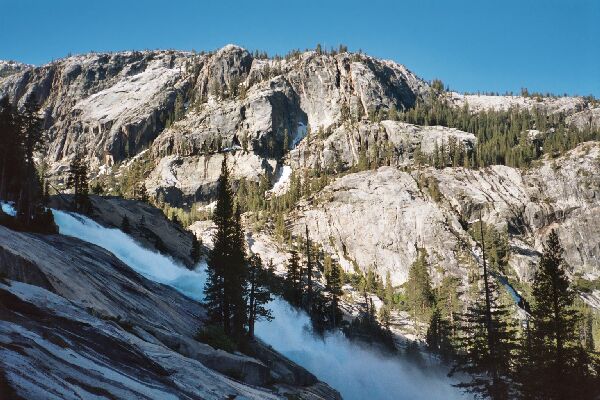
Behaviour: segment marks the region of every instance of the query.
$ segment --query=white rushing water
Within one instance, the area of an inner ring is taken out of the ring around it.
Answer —
[[[289,189],[289,185],[292,172],[292,167],[285,165],[280,169],[276,180],[272,188],[269,192],[275,195],[280,195],[284,193]]]
[[[16,211],[13,204],[1,201],[0,200],[0,205],[3,212],[11,216],[16,216]]]
[[[258,322],[256,332],[259,337],[278,351],[307,369],[339,391],[345,399],[378,399],[415,400],[454,399],[463,398],[458,390],[452,387],[448,379],[437,374],[423,372],[402,359],[381,356],[375,352],[351,342],[340,333],[328,335],[324,339],[311,335],[309,328],[309,316],[292,308],[280,298],[269,303],[275,317],[271,322]],[[142,275],[154,281],[172,286],[184,294],[196,300],[202,300],[205,278],[204,265],[199,265],[195,271],[189,270],[168,257],[144,248],[120,230],[105,228],[88,218],[60,211],[52,210],[61,234],[77,237],[105,248]]]

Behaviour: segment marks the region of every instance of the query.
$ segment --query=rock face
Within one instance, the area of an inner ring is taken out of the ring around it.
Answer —
[[[153,399],[176,398],[196,399],[238,397],[257,399],[281,398],[281,394],[265,387],[284,385],[289,392],[308,399],[338,399],[339,395],[302,368],[257,343],[257,358],[217,350],[192,338],[206,317],[202,306],[171,288],[147,280],[104,249],[74,238],[58,235],[35,235],[15,232],[0,226],[0,272],[3,278],[0,284],[0,365],[8,383],[20,397],[31,399],[73,399],[98,395],[111,398]]]
[[[351,271],[356,267],[365,271],[372,266],[382,277],[390,270],[394,284],[403,283],[407,278],[409,266],[416,257],[417,247],[426,245],[432,259],[436,259],[448,271],[453,271],[458,274],[458,254],[464,250],[461,240],[467,240],[467,236],[457,238],[452,230],[461,226],[456,218],[447,220],[450,215],[433,200],[428,193],[419,187],[417,177],[393,167],[383,167],[376,171],[368,171],[347,175],[328,186],[311,201],[300,205],[291,222],[294,233],[299,234],[308,226],[312,239],[324,245],[327,250],[336,255],[344,269]]]
[[[149,145],[163,128],[169,114],[173,108],[177,94],[188,87],[193,76],[185,70],[185,62],[192,57],[191,53],[182,53],[166,51],[148,52],[129,52],[110,54],[91,54],[70,57],[39,67],[12,74],[0,81],[0,96],[8,95],[12,101],[22,104],[27,101],[32,101],[39,105],[44,121],[44,127],[50,139],[47,157],[54,173],[64,167],[76,151],[84,152],[92,166],[110,164],[134,155]]]
[[[437,126],[419,126],[401,122],[386,120],[379,123],[371,123],[362,121],[353,125],[344,124],[333,131],[329,136],[322,140],[314,140],[310,137],[302,141],[299,146],[289,152],[289,163],[293,169],[306,168],[318,168],[341,171],[359,163],[361,152],[370,156],[374,151],[394,165],[412,165],[417,152],[426,155],[432,155],[436,147],[441,148],[448,145],[449,141],[454,141],[466,150],[472,150],[477,142],[475,135],[452,128]]]
[[[556,160],[546,159],[527,171],[501,166],[495,166],[479,170],[460,168],[433,169],[427,168],[407,170],[389,167],[347,175],[338,179],[312,198],[302,203],[290,219],[290,223],[295,233],[301,236],[307,223],[313,239],[338,256],[344,267],[351,270],[354,263],[364,271],[372,265],[383,277],[389,270],[395,285],[406,281],[409,267],[416,257],[416,245],[428,248],[430,262],[440,270],[462,276],[466,260],[478,253],[463,224],[476,221],[481,210],[485,222],[509,233],[512,256],[509,262],[520,278],[530,280],[544,240],[551,229],[556,229],[565,249],[565,258],[575,271],[592,280],[600,276],[600,252],[598,232],[600,181],[596,173],[600,157],[600,146],[596,143],[585,143]]]
[[[488,110],[505,111],[511,108],[518,108],[531,110],[538,109],[545,111],[550,114],[555,113],[562,113],[568,115],[578,112],[588,107],[587,101],[580,97],[547,97],[529,96],[531,97],[504,95],[467,95],[454,92],[450,92],[448,95],[449,100],[458,107],[464,107],[466,104],[472,112],[486,111]]]
[[[38,103],[49,138],[48,160],[51,174],[61,178],[76,150],[84,153],[93,169],[119,162],[135,155],[150,146],[157,163],[157,170],[147,184],[151,190],[171,195],[173,202],[204,200],[218,170],[218,155],[224,151],[243,148],[245,160],[253,166],[240,168],[240,174],[253,180],[260,174],[273,173],[276,161],[305,134],[307,129],[328,128],[340,123],[343,114],[364,115],[383,109],[406,109],[427,93],[429,86],[401,65],[363,55],[345,53],[333,55],[304,52],[280,60],[258,59],[240,47],[229,45],[213,53],[201,54],[167,51],[128,52],[109,54],[92,54],[70,57],[37,68],[17,69],[0,80],[0,96],[7,95],[22,106],[28,100]],[[197,181],[180,179],[192,170],[205,177]],[[165,180],[165,167],[181,177],[176,181]],[[172,155],[176,159],[159,160]]]
[[[227,46],[216,53],[206,71],[201,72],[194,91],[195,100],[185,117],[160,134],[153,145],[153,154],[160,160],[147,182],[147,187],[156,193],[162,193],[168,201],[179,205],[183,202],[207,201],[211,198],[224,153],[237,149],[237,153],[233,155],[232,170],[234,177],[257,180],[262,173],[272,177],[276,172],[277,161],[306,135],[308,130],[333,129],[341,123],[344,113],[363,115],[382,109],[406,109],[427,93],[428,86],[404,67],[395,63],[346,53],[333,56],[308,52],[282,61],[254,59],[244,50],[234,46]],[[215,63],[222,66],[228,74],[220,75],[210,70]]]
[[[581,130],[588,129],[592,130],[596,130],[600,129],[600,107],[593,108],[589,108],[571,115],[567,118],[567,122],[575,126]]]
[[[6,61],[0,60],[0,79],[24,70],[31,67],[31,66],[21,63],[13,61]]]
[[[145,183],[151,194],[162,197],[173,206],[190,206],[193,202],[211,202],[223,155],[233,151],[233,177],[254,180],[265,174],[272,179],[279,173],[283,157],[291,150],[287,163],[293,166],[312,166],[346,168],[357,163],[360,152],[384,148],[394,162],[409,163],[415,149],[431,154],[435,143],[442,146],[453,136],[467,148],[475,145],[474,135],[445,128],[412,126],[390,121],[370,123],[370,117],[382,111],[403,110],[431,95],[429,85],[400,64],[355,53],[323,54],[312,51],[292,53],[282,58],[270,59],[255,57],[243,48],[229,45],[210,53],[155,51],[87,54],[65,58],[40,67],[32,67],[6,62],[0,65],[0,96],[6,95],[22,106],[28,99],[38,104],[50,142],[47,157],[49,172],[59,183],[63,179],[70,160],[77,150],[85,154],[95,176],[147,149],[151,152],[154,169]],[[567,122],[581,128],[599,126],[598,107],[581,97],[539,97],[466,95],[450,92],[447,99],[458,108],[468,104],[471,111],[496,110],[518,107],[568,115]],[[326,138],[314,143],[315,136]]]

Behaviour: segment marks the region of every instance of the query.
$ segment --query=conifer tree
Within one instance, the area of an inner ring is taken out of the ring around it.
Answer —
[[[470,375],[470,380],[455,385],[482,398],[501,399],[507,399],[515,396],[514,388],[511,384],[514,377],[513,361],[516,344],[515,330],[512,321],[510,309],[505,305],[499,302],[498,284],[491,279],[490,272],[487,265],[485,241],[481,241],[480,245],[482,250],[482,272],[479,280],[475,282],[476,288],[476,297],[469,306],[460,327],[461,332],[460,343],[461,351],[457,356],[457,361],[452,372],[460,371]],[[483,224],[479,224],[480,234],[483,238]]]
[[[340,319],[338,306],[340,297],[342,293],[342,287],[341,270],[337,263],[333,263],[330,256],[326,256],[325,261],[325,266],[326,290],[329,294],[329,314],[328,318],[330,322],[331,327],[334,328],[339,324],[339,319]]]
[[[290,259],[289,259],[285,281],[286,290],[288,299],[293,305],[300,306],[302,297],[301,278],[301,269],[297,252],[293,249],[290,253]]]
[[[213,240],[214,245],[207,262],[207,279],[205,287],[205,298],[208,315],[212,322],[222,328],[225,334],[235,338],[241,337],[246,320],[245,288],[246,270],[244,238],[239,213],[235,211],[234,202],[234,196],[230,184],[229,171],[227,167],[227,157],[225,156],[222,163],[220,176],[218,181],[217,202],[213,216],[213,221],[217,227]]]
[[[21,137],[23,150],[25,174],[27,178],[22,184],[18,204],[18,214],[22,219],[24,223],[28,224],[33,218],[35,213],[35,209],[41,200],[41,188],[34,161],[34,153],[43,147],[41,120],[37,114],[37,106],[31,101],[27,99],[23,111],[20,115],[20,119]]]
[[[566,272],[567,266],[563,257],[563,250],[556,231],[552,230],[544,246],[544,250],[535,273],[532,291],[533,298],[531,316],[531,326],[522,347],[523,361],[521,384],[524,398],[565,400],[570,399],[591,399],[600,394],[600,386],[595,386],[591,374],[591,362],[576,334],[580,315],[574,307],[575,293],[571,288]]]
[[[200,242],[197,238],[195,234],[192,234],[192,243],[190,253],[190,259],[191,257],[193,263],[196,264],[200,261],[201,254],[200,247]]]
[[[50,188],[48,180],[44,179],[42,181],[42,197],[41,201],[42,205],[47,206],[50,200]]]
[[[454,352],[454,349],[452,341],[452,332],[450,324],[442,316],[440,309],[434,306],[426,336],[426,341],[428,349],[433,352],[439,354],[444,361],[448,361]]]
[[[248,282],[249,286],[248,293],[248,333],[250,338],[254,338],[254,333],[255,323],[260,320],[265,320],[270,321],[274,318],[271,311],[265,305],[272,299],[270,292],[266,286],[268,279],[267,272],[264,270],[260,256],[255,254],[251,257],[249,265],[249,273]]]
[[[16,107],[11,104],[7,96],[0,100],[0,198],[4,200],[12,200],[16,202],[17,218],[17,223],[14,228],[42,233],[56,233],[58,229],[54,223],[52,212],[44,208],[44,197],[43,176],[41,179],[35,164],[35,154],[44,151],[44,137],[42,133],[41,120],[38,115],[36,105],[28,99],[24,104],[23,111],[19,112]]]
[[[440,311],[440,316],[448,325],[451,330],[453,339],[456,335],[456,331],[458,323],[458,316],[462,308],[462,303],[460,297],[461,293],[459,288],[461,284],[460,279],[451,276],[447,276],[442,279],[441,284],[436,287],[436,308]]]
[[[240,207],[236,206],[234,216],[235,240],[233,244],[232,259],[232,263],[226,270],[226,278],[225,282],[226,294],[231,298],[233,336],[240,339],[245,332],[248,317],[247,302],[248,272],[248,260],[246,250],[246,241],[241,219],[241,212]]]
[[[384,297],[383,299],[387,306],[393,306],[394,300],[394,290],[391,281],[391,275],[389,269],[386,273],[386,279],[384,291]]]
[[[181,93],[178,93],[176,97],[175,104],[174,102],[173,122],[177,121],[183,118],[185,112],[184,103],[183,97]]]
[[[309,236],[308,231],[308,227],[306,224],[305,228],[306,238],[306,256],[307,258],[305,271],[306,271],[307,282],[306,293],[306,297],[307,301],[306,306],[308,311],[311,312],[312,308],[312,278],[313,266],[311,261],[310,244]]]
[[[88,175],[88,170],[87,165],[83,159],[80,152],[76,152],[74,157],[70,164],[69,173],[67,181],[67,187],[74,190],[74,199],[73,204],[76,210],[87,214],[91,209],[91,203],[88,195],[89,187],[87,173]]]
[[[420,322],[429,320],[429,313],[434,300],[430,277],[428,269],[427,257],[427,253],[425,249],[419,247],[417,259],[411,266],[406,284],[406,293],[407,301],[415,326]]]
[[[21,130],[19,124],[19,117],[16,109],[10,102],[9,97],[4,97],[0,99],[0,198],[4,200],[12,200],[16,199],[15,194],[20,192],[20,188],[24,180],[24,173],[23,162],[25,158],[21,144]]]
[[[384,304],[380,309],[379,312],[379,316],[378,316],[381,323],[386,330],[390,330],[391,314],[390,307],[388,304]]]
[[[461,335],[459,341],[460,352],[456,356],[457,360],[453,372],[459,371],[467,374],[471,378],[455,386],[483,398],[498,399],[508,399],[514,397],[514,388],[512,384],[514,377],[513,364],[516,345],[515,330],[511,318],[511,310],[506,306],[498,303],[497,297],[498,291],[497,284],[489,282],[491,307],[491,314],[487,311],[485,294],[481,291],[479,296],[469,307],[462,319],[462,323],[460,327]]]

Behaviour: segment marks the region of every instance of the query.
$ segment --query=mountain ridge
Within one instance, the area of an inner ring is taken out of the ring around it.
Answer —
[[[48,178],[62,191],[69,162],[76,152],[82,152],[91,169],[91,179],[104,183],[107,194],[118,194],[114,180],[131,173],[130,185],[144,184],[154,202],[171,207],[201,209],[212,201],[222,159],[228,154],[234,180],[257,182],[266,179],[271,186],[286,166],[299,176],[308,171],[327,171],[334,180],[362,168],[373,152],[383,156],[383,164],[410,171],[440,185],[442,192],[458,185],[443,179],[459,171],[453,168],[421,170],[422,160],[432,160],[451,143],[467,155],[479,144],[479,138],[472,133],[444,126],[424,126],[394,120],[394,115],[429,101],[448,101],[455,110],[468,108],[470,114],[522,108],[534,114],[539,111],[566,124],[592,129],[599,123],[600,109],[592,99],[577,97],[463,95],[444,91],[439,82],[426,82],[400,64],[358,53],[292,52],[284,57],[265,58],[232,44],[210,53],[181,52],[169,50],[88,54],[69,57],[39,67],[23,70],[0,80],[0,96],[7,95],[21,105],[30,97],[40,105],[49,142],[46,158]],[[540,198],[523,200],[551,214],[572,215],[561,206],[554,210]],[[565,233],[568,248],[593,248],[593,244],[583,237],[576,242]],[[548,133],[538,126],[525,132],[527,141],[535,142]],[[589,275],[594,278],[598,267],[589,256],[577,258],[569,253],[569,260],[589,260]],[[488,215],[497,227],[512,226],[510,214],[499,219]],[[490,198],[503,199],[502,186],[490,187]],[[405,257],[401,263],[399,276],[405,276],[411,261]],[[542,162],[548,165],[567,165],[568,157]],[[520,278],[527,278],[530,267],[517,267]],[[420,186],[417,193],[434,189],[432,185],[417,182]],[[491,168],[480,171],[488,179],[495,181]],[[588,176],[574,175],[574,182],[584,182]],[[435,201],[426,193],[425,202],[435,206]],[[537,239],[528,247],[539,248],[541,242]],[[531,265],[535,258],[529,257],[523,265]],[[521,176],[522,172],[512,169],[509,174]],[[440,226],[440,233],[449,226],[445,221]],[[326,246],[330,238],[323,237],[320,241]],[[590,204],[595,204],[592,187]],[[570,202],[557,196],[556,202]]]

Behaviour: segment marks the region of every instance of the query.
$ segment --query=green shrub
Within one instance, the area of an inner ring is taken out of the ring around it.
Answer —
[[[234,352],[236,349],[236,345],[234,341],[229,337],[225,333],[221,327],[213,325],[207,325],[199,330],[194,338],[199,341],[207,344],[215,348],[223,350],[229,352]]]

